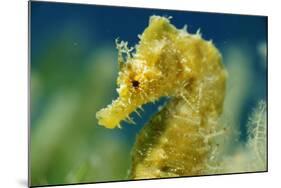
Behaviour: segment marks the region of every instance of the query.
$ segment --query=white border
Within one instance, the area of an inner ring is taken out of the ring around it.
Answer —
[[[269,17],[269,80],[269,172],[258,174],[228,175],[220,176],[172,179],[129,182],[96,184],[69,186],[67,187],[123,187],[144,187],[148,186],[175,187],[225,187],[231,188],[246,187],[277,187],[274,185],[280,185],[281,158],[280,151],[281,126],[280,117],[281,108],[280,99],[281,96],[280,87],[281,64],[280,59],[280,36],[281,32],[280,25],[280,6],[277,1],[271,0],[229,0],[225,1],[219,0],[154,0],[152,1],[144,0],[66,0],[61,2],[75,2],[91,4],[100,4],[170,9],[201,11],[216,12],[222,12],[259,15],[268,15]],[[27,73],[27,1],[19,0],[5,1],[1,1],[0,12],[0,42],[1,48],[0,55],[1,59],[0,78],[1,93],[0,102],[1,109],[0,116],[0,146],[1,150],[0,157],[0,187],[26,187],[27,179],[27,91],[28,93],[27,84],[28,80]]]

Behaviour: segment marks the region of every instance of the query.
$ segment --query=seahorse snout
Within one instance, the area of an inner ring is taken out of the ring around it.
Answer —
[[[108,107],[102,109],[96,113],[96,117],[98,120],[98,124],[104,126],[104,127],[112,129],[116,127],[120,127],[120,123],[122,120],[126,120],[133,123],[129,116],[138,106],[138,105],[130,103],[130,105],[129,106],[129,102],[122,98],[118,98],[111,104],[107,106]]]

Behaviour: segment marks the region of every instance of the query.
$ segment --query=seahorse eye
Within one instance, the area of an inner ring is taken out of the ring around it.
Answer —
[[[136,80],[132,80],[132,85],[134,88],[138,88],[140,83],[138,83],[140,82]]]

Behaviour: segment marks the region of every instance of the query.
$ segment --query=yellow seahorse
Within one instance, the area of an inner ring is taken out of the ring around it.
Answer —
[[[213,153],[218,144],[212,139],[224,131],[218,129],[218,120],[221,115],[225,93],[225,85],[227,74],[222,63],[221,54],[211,41],[203,40],[199,32],[191,34],[186,31],[186,27],[178,29],[170,23],[170,18],[151,16],[147,27],[139,38],[139,43],[133,48],[129,48],[126,42],[116,42],[119,53],[118,61],[120,66],[120,70],[117,81],[119,97],[105,108],[100,110],[96,115],[100,125],[110,128],[120,127],[120,121],[125,120],[133,122],[129,115],[134,112],[144,104],[154,101],[164,96],[169,96],[169,101],[144,127],[138,135],[132,154],[132,166],[130,172],[130,177],[136,179],[182,176],[197,175],[213,172],[219,164],[212,164]]]

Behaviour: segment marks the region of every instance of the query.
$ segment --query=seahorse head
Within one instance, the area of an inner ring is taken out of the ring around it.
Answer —
[[[118,58],[120,70],[117,80],[118,89],[117,90],[119,97],[105,108],[100,110],[97,114],[97,119],[99,120],[99,124],[109,128],[114,128],[119,125],[120,121],[127,119],[130,114],[142,105],[156,100],[162,96],[168,96],[175,91],[174,82],[182,80],[184,76],[184,74],[178,72],[179,65],[175,65],[176,53],[172,50],[176,50],[172,43],[173,38],[177,31],[169,22],[169,19],[163,17],[153,16],[150,19],[149,25],[145,30],[141,36],[139,36],[140,40],[138,45],[136,45],[134,49],[127,47],[127,42],[117,42],[117,48],[119,51],[119,58]],[[125,53],[126,58],[123,57]]]
[[[108,128],[114,128],[119,125],[120,121],[127,119],[130,120],[129,115],[142,105],[156,100],[163,96],[178,96],[181,92],[182,88],[191,83],[193,79],[198,72],[196,62],[202,56],[199,48],[193,46],[203,41],[199,35],[192,35],[186,32],[185,29],[177,29],[171,24],[169,18],[155,16],[151,16],[148,27],[144,31],[140,37],[139,35],[140,41],[134,48],[130,48],[127,46],[128,42],[116,42],[119,53],[118,60],[120,69],[117,81],[119,97],[105,108],[100,110],[96,115],[100,125],[102,125]]]

